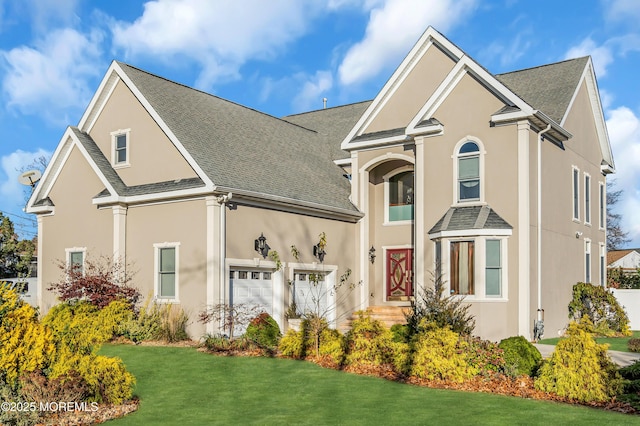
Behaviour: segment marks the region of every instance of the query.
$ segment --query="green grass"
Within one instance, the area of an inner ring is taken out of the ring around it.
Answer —
[[[360,376],[322,368],[307,362],[280,359],[217,357],[188,348],[117,345],[105,345],[100,352],[105,355],[121,357],[137,380],[136,394],[140,399],[139,411],[109,423],[116,425],[151,425],[270,424],[285,425],[312,424],[316,425],[335,424],[355,425],[394,424],[489,424],[494,425],[571,424],[592,425],[611,424],[640,424],[640,417],[626,415],[584,407],[489,394],[431,389],[392,382],[377,378]]]
[[[604,337],[600,337],[596,338],[596,341],[601,344],[606,343],[610,345],[609,350],[612,350],[626,352],[630,352],[627,345],[629,339],[634,338],[640,338],[640,331],[632,331],[633,335],[628,337],[613,338]],[[551,338],[547,339],[543,339],[538,342],[541,344],[556,345],[562,338]]]

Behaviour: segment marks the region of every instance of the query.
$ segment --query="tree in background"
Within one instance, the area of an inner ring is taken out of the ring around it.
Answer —
[[[617,190],[613,190],[616,181],[607,181],[607,198],[606,202],[607,206],[607,250],[615,250],[619,249],[627,243],[631,241],[628,237],[628,233],[623,231],[620,222],[622,218],[620,214],[613,211],[616,204],[620,201],[623,191],[622,189]]]
[[[0,213],[0,278],[24,277],[29,275],[31,262],[35,251],[35,241],[31,240],[20,240],[15,231],[13,222],[6,216]]]

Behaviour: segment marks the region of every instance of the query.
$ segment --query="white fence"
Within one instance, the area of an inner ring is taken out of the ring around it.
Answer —
[[[640,330],[640,289],[612,289],[611,290],[618,301],[623,307],[629,318],[631,330]]]

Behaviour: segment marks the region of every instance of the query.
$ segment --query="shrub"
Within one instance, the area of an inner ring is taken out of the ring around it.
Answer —
[[[0,410],[0,425],[23,426],[31,426],[40,423],[40,412],[36,411],[16,411],[2,409],[4,410]],[[24,396],[13,387],[8,385],[0,380],[0,401],[3,402],[7,401],[12,402],[25,401]]]
[[[632,352],[640,352],[640,338],[633,338],[628,340],[628,349]]]
[[[123,300],[115,300],[102,310],[86,301],[67,302],[61,303],[53,307],[43,319],[42,323],[51,329],[58,345],[63,344],[72,352],[87,354],[97,351],[102,343],[109,341],[114,335],[131,316],[132,312],[129,303]]]
[[[516,336],[501,340],[498,346],[504,351],[504,358],[508,371],[512,371],[514,375],[522,375],[535,376],[542,361],[542,357],[538,349],[531,343],[521,336]]]
[[[67,353],[64,357],[59,358],[52,367],[48,378],[54,379],[58,378],[71,377],[76,374],[87,384],[88,390],[87,400],[91,401],[118,404],[131,397],[135,380],[132,374],[127,371],[121,359],[93,354],[88,355]]]
[[[245,336],[250,339],[256,341],[259,345],[269,347],[276,347],[281,334],[278,324],[268,313],[264,312],[253,319],[249,324],[246,330]]]
[[[476,337],[461,336],[461,340],[467,343],[468,347],[466,354],[468,364],[476,369],[481,373],[498,372],[504,371],[505,365],[504,352],[496,343]]]
[[[411,336],[409,326],[406,324],[395,324],[391,326],[390,330],[392,333],[394,342],[398,342],[409,343]]]
[[[539,376],[535,382],[536,389],[557,394],[583,402],[600,401],[605,401],[620,393],[622,389],[622,380],[615,365],[611,362],[606,352],[609,345],[601,345],[596,343],[591,334],[575,322],[572,322],[567,331],[568,337],[559,342],[550,359],[542,364]]]
[[[367,312],[357,311],[358,318],[353,321],[351,330],[347,334],[345,339],[346,353],[345,361],[346,365],[359,365],[363,364],[376,365],[391,363],[394,361],[394,345],[392,332],[377,320],[373,320]]]
[[[406,316],[407,324],[409,327],[411,335],[420,334],[419,325],[423,323],[433,324],[441,328],[448,327],[454,332],[463,335],[471,335],[475,326],[475,318],[468,312],[471,305],[463,305],[464,299],[457,295],[451,295],[445,296],[444,291],[444,283],[441,276],[435,276],[433,280],[435,284],[433,288],[425,286],[411,303],[411,310]]]
[[[597,286],[585,283],[578,283],[573,286],[573,296],[572,300],[569,304],[569,317],[575,320],[577,320],[587,316],[593,324],[597,333],[604,335],[612,335],[618,333],[624,335],[631,335],[628,316],[618,302],[612,292],[601,286]]]
[[[344,336],[337,330],[326,328],[321,333],[320,337],[319,356],[327,356],[337,365],[342,364],[344,356]]]
[[[62,276],[59,281],[51,285],[48,289],[58,294],[59,298],[65,302],[71,302],[83,300],[99,308],[103,308],[115,300],[122,299],[126,300],[133,309],[141,296],[137,289],[129,285],[132,279],[131,274],[127,271],[131,270],[119,261],[103,257],[96,261],[89,259],[85,260],[84,268],[80,268],[67,266],[66,262],[59,262],[59,267],[63,272]]]
[[[20,391],[23,397],[28,401],[42,402],[44,403],[54,401],[84,401],[89,395],[89,389],[87,383],[77,373],[72,371],[67,375],[52,379],[46,377],[43,372],[38,370],[21,377],[21,384]]]
[[[624,388],[624,394],[640,394],[640,361],[636,361],[636,362],[632,364],[622,368],[618,370],[619,374],[625,379]]]
[[[55,353],[55,345],[51,331],[39,323],[36,310],[20,299],[16,291],[5,285],[0,285],[0,378],[4,378],[10,386],[16,387],[19,377],[23,374],[47,367]]]
[[[290,329],[287,332],[280,340],[278,347],[283,356],[289,357],[297,359],[304,359],[306,355],[304,339],[304,331],[297,331]]]
[[[459,335],[447,328],[441,328],[434,326],[430,327],[423,324],[421,333],[417,335],[414,344],[414,350],[410,375],[431,380],[445,380],[461,383],[477,374],[477,368],[469,364],[464,353],[468,350],[469,346],[467,342],[459,339]]]
[[[190,339],[186,329],[189,321],[189,317],[181,307],[177,307],[172,304],[163,304],[158,307],[160,322],[160,326],[158,332],[158,338],[170,343]]]

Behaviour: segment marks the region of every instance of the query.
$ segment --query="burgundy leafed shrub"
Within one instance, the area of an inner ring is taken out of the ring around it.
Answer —
[[[95,261],[90,259],[86,260],[83,268],[69,267],[62,261],[58,265],[64,274],[59,281],[51,285],[48,290],[56,292],[62,301],[84,300],[101,309],[105,307],[111,302],[118,299],[126,299],[133,307],[140,298],[140,292],[129,284],[133,278],[123,263],[102,257]]]

